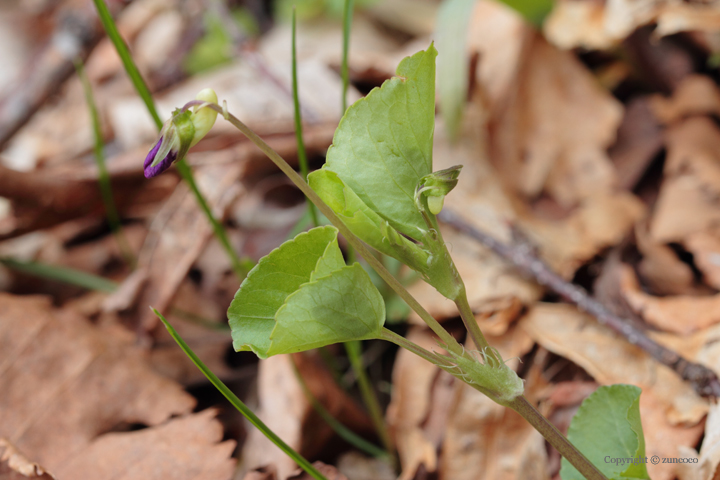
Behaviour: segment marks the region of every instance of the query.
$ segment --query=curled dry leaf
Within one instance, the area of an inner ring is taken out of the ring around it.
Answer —
[[[664,124],[668,125],[689,116],[698,115],[720,115],[720,90],[710,77],[703,75],[689,75],[683,79],[669,98],[657,94],[650,98],[650,108],[657,119]]]
[[[698,458],[698,462],[694,463],[682,464],[678,470],[678,476],[680,480],[711,480],[717,477],[719,473],[720,459],[720,405],[716,404],[711,406],[705,424],[705,433],[700,452],[688,447],[681,450],[682,456],[692,458]]]
[[[437,471],[437,449],[439,445],[431,440],[423,427],[425,421],[433,409],[433,387],[441,372],[436,366],[403,349],[398,352],[393,371],[393,390],[391,402],[387,411],[387,421],[394,436],[402,467],[401,480],[411,480],[421,466],[429,473]],[[420,327],[412,327],[406,336],[411,341],[431,351],[438,351],[437,343],[434,336],[428,331]]]
[[[716,199],[720,196],[720,129],[707,117],[692,117],[669,128],[666,134],[668,150],[663,172],[664,178],[650,226],[650,236],[659,243],[682,242],[688,235],[708,229],[720,221],[720,210]]]
[[[693,256],[694,263],[702,273],[704,282],[714,288],[720,290],[720,233],[716,228],[709,231],[698,232],[687,236],[684,242],[685,247]]]
[[[635,237],[638,249],[643,256],[638,266],[638,270],[645,284],[649,286],[652,292],[659,295],[685,294],[692,293],[694,284],[694,274],[690,266],[681,260],[678,256],[669,246],[656,243],[649,235],[646,222],[636,224]]]
[[[598,382],[605,385],[624,383],[640,386],[643,391],[640,404],[648,456],[679,457],[679,446],[694,446],[702,433],[702,419],[708,410],[708,403],[697,395],[689,384],[684,382],[671,370],[655,361],[640,349],[620,339],[593,319],[569,305],[540,303],[531,308],[526,316],[520,320],[519,327],[525,330],[532,338],[550,351],[569,359],[586,370]],[[655,339],[678,351],[687,358],[710,366],[717,365],[718,352],[712,345],[719,332],[709,335],[712,328],[702,332],[702,336],[686,339],[666,335]],[[650,472],[653,479],[657,478],[669,480],[673,478],[677,464],[660,464]]]
[[[655,34],[659,37],[685,31],[713,31],[720,27],[720,11],[714,4],[696,3],[689,3],[678,0],[613,0],[608,2],[559,0],[544,25],[544,32],[548,39],[561,48],[568,49],[578,47],[590,49],[607,49],[617,45],[639,27],[654,22],[658,23]]]
[[[317,357],[305,353],[293,355],[275,355],[259,363],[258,386],[259,408],[255,411],[262,421],[289,445],[307,458],[316,456],[333,434],[329,426],[316,415],[297,378],[293,366],[293,358],[310,391],[317,400],[336,418],[345,426],[356,432],[367,433],[371,425],[369,418],[360,408],[336,383]],[[284,479],[296,470],[296,464],[254,427],[249,433],[242,452],[243,469],[252,469],[271,464],[276,469],[278,478]]]
[[[48,473],[39,465],[29,460],[13,446],[10,442],[3,438],[0,438],[0,480],[25,480],[30,479],[49,480],[53,480],[56,478]]]
[[[682,295],[659,297],[647,294],[641,289],[638,281],[631,267],[624,264],[621,268],[621,289],[625,299],[632,309],[649,324],[663,331],[684,335],[694,332],[720,322],[720,294],[708,296],[698,296]]]
[[[154,373],[148,365],[142,351],[132,346],[133,336],[117,327],[98,329],[70,310],[53,310],[46,299],[35,297],[16,297],[2,293],[0,298],[0,386],[0,434],[51,471],[60,479],[108,478],[111,472],[127,472],[127,478],[157,479],[171,477],[192,480],[229,478],[234,467],[230,455],[234,447],[232,442],[219,444],[222,437],[221,425],[214,419],[214,411],[183,417],[164,424],[173,415],[188,414],[196,401],[176,383]],[[143,424],[155,427],[130,433],[104,433],[127,424]],[[198,450],[206,452],[199,456],[190,453]]]

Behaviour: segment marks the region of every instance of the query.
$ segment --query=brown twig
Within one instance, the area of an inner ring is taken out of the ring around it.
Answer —
[[[523,273],[534,278],[539,284],[548,288],[579,308],[595,317],[599,322],[625,338],[628,342],[641,348],[656,360],[672,369],[682,378],[690,383],[699,395],[715,399],[720,397],[720,381],[715,373],[705,366],[689,361],[674,351],[657,343],[627,320],[613,313],[602,304],[590,296],[586,290],[563,279],[533,253],[530,247],[518,245],[507,245],[482,232],[466,222],[457,214],[446,208],[437,216],[440,221],[467,235],[492,250],[501,257],[510,262]]]

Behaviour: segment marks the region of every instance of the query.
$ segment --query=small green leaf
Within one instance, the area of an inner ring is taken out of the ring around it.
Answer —
[[[435,104],[435,64],[436,50],[432,44],[426,51],[422,51],[404,59],[397,68],[397,75],[372,91],[349,108],[335,133],[333,144],[328,151],[325,169],[335,172],[368,207],[389,221],[394,228],[414,239],[419,239],[427,226],[415,204],[415,188],[422,177],[431,173]]]
[[[325,272],[341,268],[345,265],[337,243],[337,231],[333,226],[315,228],[285,243],[262,259],[247,275],[228,310],[228,317],[232,332],[235,351],[244,351],[251,350],[260,356],[264,356],[270,347],[270,335],[275,325],[275,314],[289,296],[300,288],[302,284],[309,282],[316,269]]]
[[[385,316],[385,311],[382,297],[360,265],[346,266],[338,245],[336,228],[331,226],[315,228],[285,243],[265,257],[250,272],[238,291],[228,311],[234,347],[237,351],[253,350],[261,359],[276,354],[297,352],[338,342],[374,338],[380,335]]]
[[[646,467],[645,444],[642,426],[640,421],[639,400],[642,389],[629,385],[601,386],[584,401],[573,419],[568,432],[568,439],[604,474],[609,478],[620,479],[649,479]],[[580,480],[584,478],[567,460],[563,459],[560,473],[563,480]]]
[[[336,173],[322,168],[310,174],[308,180],[310,185],[356,236],[375,249],[380,252],[403,261],[416,270],[424,271],[427,267],[428,253],[412,242],[395,231],[392,237],[395,241],[391,241],[387,234],[388,229],[392,230],[385,220],[366,205],[351,188],[344,183]]]
[[[304,285],[287,299],[276,315],[277,324],[270,337],[272,342],[267,355],[297,352],[345,341],[378,338],[381,334],[385,318],[385,305],[382,297],[360,264],[356,263],[351,266],[347,266],[315,281]]]

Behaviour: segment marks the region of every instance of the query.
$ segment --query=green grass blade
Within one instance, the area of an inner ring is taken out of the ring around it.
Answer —
[[[130,267],[134,269],[135,261],[135,256],[123,232],[119,215],[114,200],[110,178],[105,162],[104,149],[104,145],[99,115],[92,91],[92,87],[82,64],[78,59],[75,63],[77,73],[82,83],[86,100],[90,114],[94,137],[94,154],[98,170],[98,182],[105,208],[107,220],[117,242],[122,255]]]
[[[136,90],[144,102],[158,129],[162,129],[162,122],[159,116],[149,89],[134,61],[127,45],[120,35],[104,0],[93,0],[95,4],[102,23],[120,58]],[[224,227],[213,215],[207,202],[197,186],[192,171],[183,157],[176,162],[176,166],[194,194],[198,203],[211,225],[216,236],[230,258],[233,270],[240,280],[244,279],[248,271],[245,267],[245,263],[239,257],[232,247]]]
[[[293,358],[293,366],[296,377],[305,395],[311,404],[313,408],[332,429],[335,433],[347,442],[362,451],[374,457],[384,458],[388,458],[388,453],[384,450],[359,436],[336,419],[315,397],[309,389],[298,368],[296,363]]]
[[[150,91],[134,61],[127,45],[120,34],[109,10],[104,0],[93,0],[99,15],[102,24],[107,34],[114,46],[136,90],[144,102],[158,129],[161,129],[163,123],[157,111]]]
[[[64,267],[55,266],[37,262],[29,261],[23,261],[10,258],[0,258],[0,263],[11,269],[31,275],[56,281],[92,290],[110,293],[114,292],[118,287],[117,283],[102,277],[77,270]]]
[[[350,33],[352,20],[353,6],[353,0],[345,0],[343,12],[343,45],[341,69],[342,83],[342,114],[344,115],[347,108],[347,93],[349,86],[349,68],[348,59],[349,53]]]
[[[302,177],[307,181],[308,171],[309,173],[307,156],[303,136],[302,121],[300,105],[297,72],[296,24],[296,11],[293,6],[292,19],[292,92],[294,107],[294,119],[297,144],[299,165]],[[309,212],[311,216],[314,227],[319,226],[317,212],[312,202],[306,197]]]
[[[317,480],[327,480],[311,463],[288,445],[281,439],[250,410],[217,376],[200,360],[169,323],[157,310],[152,309],[165,326],[170,334],[184,352],[208,379],[246,419],[257,428],[271,441],[312,477]]]

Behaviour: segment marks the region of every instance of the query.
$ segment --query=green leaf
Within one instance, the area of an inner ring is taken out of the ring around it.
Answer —
[[[436,50],[432,44],[426,51],[422,51],[404,59],[397,68],[397,75],[384,83],[380,88],[373,89],[366,97],[358,101],[349,108],[335,133],[333,144],[328,151],[326,164],[323,168],[336,173],[368,207],[389,221],[394,228],[414,239],[419,239],[427,227],[415,203],[415,189],[421,178],[432,172],[432,155],[435,103],[435,64]]]
[[[315,228],[285,243],[260,260],[242,283],[228,311],[229,322],[232,330],[233,342],[236,351],[244,351],[251,350],[260,356],[264,356],[270,346],[270,335],[275,325],[275,314],[289,296],[300,288],[302,284],[309,282],[316,268],[326,271],[332,269],[334,263],[335,270],[345,266],[337,242],[337,231],[333,226]]]
[[[609,478],[622,479],[649,479],[646,466],[644,434],[640,420],[639,401],[641,389],[631,385],[613,385],[600,387],[584,401],[571,423],[568,433],[568,439],[604,474]],[[584,478],[567,460],[563,459],[560,473],[563,480],[580,480]]]
[[[322,168],[310,174],[308,180],[310,185],[356,236],[378,251],[387,255],[404,261],[413,268],[423,270],[427,267],[428,253],[404,237],[395,232],[394,237],[402,248],[397,247],[382,231],[391,227],[387,226],[387,222],[364,203],[353,190],[344,183],[336,173]]]
[[[378,338],[381,334],[385,318],[384,300],[360,264],[356,263],[351,266],[347,266],[315,281],[304,285],[295,293],[291,295],[277,313],[276,318],[277,324],[271,335],[272,343],[267,355],[297,352],[341,342]]]
[[[382,329],[385,313],[382,297],[360,265],[346,266],[338,245],[336,228],[331,226],[315,228],[285,243],[265,257],[250,272],[238,291],[228,311],[228,315],[235,351],[251,350],[262,358],[281,353],[292,353],[348,340],[376,338]]]

